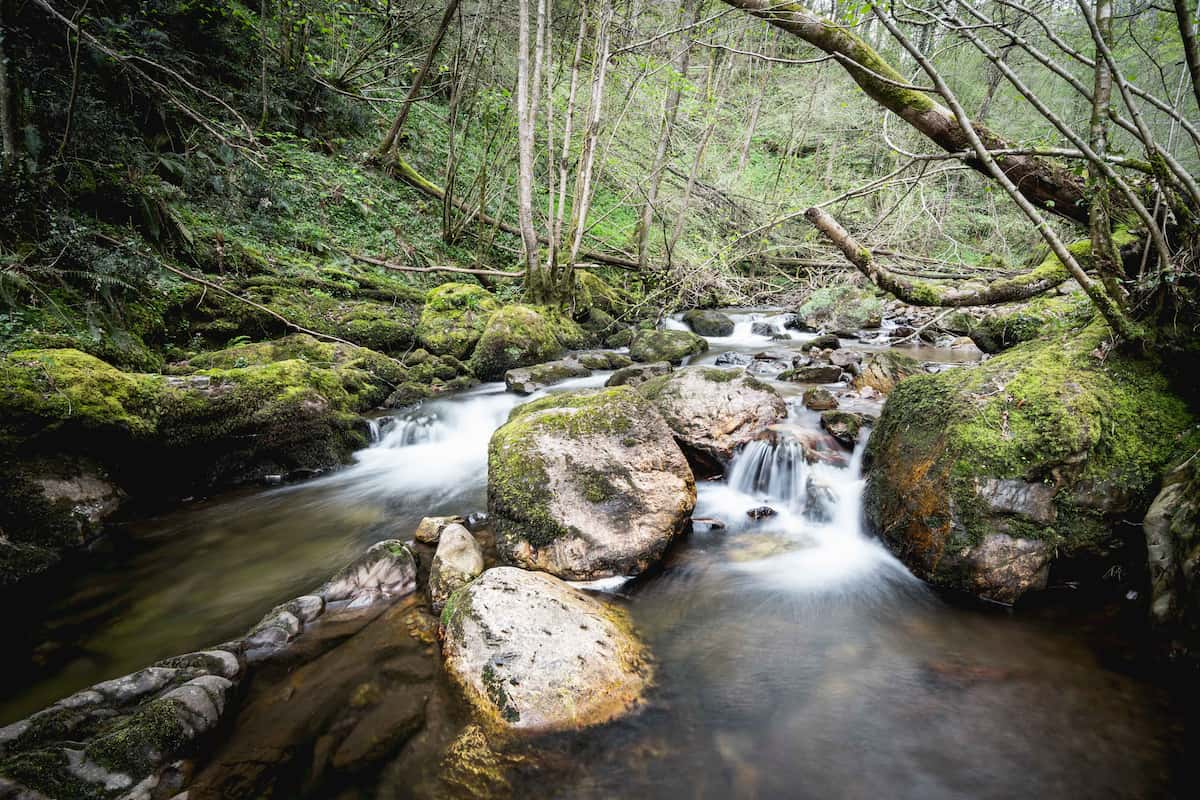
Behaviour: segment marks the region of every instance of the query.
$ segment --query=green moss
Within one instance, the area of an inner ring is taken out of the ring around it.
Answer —
[[[433,289],[427,294],[417,329],[418,338],[424,347],[433,353],[461,358],[468,357],[483,333],[491,316],[500,308],[500,304],[486,289],[477,285],[461,283],[447,283]]]
[[[576,307],[581,310],[597,309],[610,317],[618,317],[625,313],[632,301],[627,292],[612,286],[590,271],[577,268],[574,273],[576,282],[575,299]]]
[[[630,356],[636,361],[647,363],[666,361],[678,365],[685,357],[707,351],[709,346],[707,340],[689,331],[673,330],[640,330],[635,332],[630,343]]]
[[[1068,486],[1056,494],[1057,520],[1051,528],[1013,519],[1013,531],[1036,538],[1048,538],[1068,551],[1091,544],[1112,528],[1101,512],[1076,499],[1069,487],[1083,485],[1101,486],[1106,497],[1129,498],[1135,507],[1146,504],[1163,468],[1177,454],[1195,423],[1185,403],[1170,391],[1165,378],[1153,364],[1113,351],[1102,360],[1096,356],[1108,333],[1103,325],[1095,322],[1086,329],[1059,340],[1022,344],[975,368],[911,377],[896,387],[871,438],[868,457],[891,464],[872,480],[867,503],[893,517],[919,520],[923,516],[957,520],[948,547],[978,543],[993,525],[974,488],[977,478],[1010,478]],[[948,496],[929,498],[928,505],[917,499],[924,489],[887,477],[895,473],[918,477],[922,485],[948,487]]]
[[[49,798],[71,798],[75,800],[90,800],[107,796],[101,786],[83,781],[72,772],[65,753],[60,750],[42,750],[19,754],[0,763],[0,774],[21,786],[36,791]]]
[[[482,670],[482,680],[488,697],[503,720],[510,723],[517,723],[520,719],[520,713],[510,699],[504,686],[504,678],[497,673],[492,665],[488,664]]]
[[[714,368],[704,367],[701,373],[707,381],[718,383],[726,383],[734,381],[742,374],[742,370],[738,369],[730,369]]]
[[[112,731],[98,736],[87,745],[86,752],[90,759],[110,771],[127,774],[136,781],[149,774],[151,770],[177,752],[190,741],[190,732],[180,718],[186,711],[176,706],[175,701],[159,698],[147,704],[130,717],[117,724]]]
[[[821,288],[811,293],[796,311],[798,317],[812,327],[833,330],[855,330],[877,324],[882,314],[883,300],[870,290],[847,284]]]
[[[499,380],[508,369],[550,361],[561,355],[565,347],[559,337],[570,330],[566,321],[548,312],[543,313],[536,308],[524,305],[510,305],[493,314],[482,334],[470,362],[471,370],[480,378],[486,380]],[[580,331],[576,325],[573,331]]]

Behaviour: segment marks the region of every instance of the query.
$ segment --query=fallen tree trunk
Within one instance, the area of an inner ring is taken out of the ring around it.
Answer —
[[[1067,269],[1052,255],[1036,268],[1027,273],[995,280],[981,287],[964,289],[940,286],[926,281],[914,281],[904,278],[875,261],[870,250],[856,241],[834,218],[820,208],[812,207],[805,212],[806,218],[841,251],[848,261],[875,284],[908,304],[918,306],[955,307],[996,304],[1024,300],[1041,294],[1063,283],[1071,277]]]
[[[381,259],[354,253],[346,253],[353,260],[395,271],[418,273],[425,273],[444,272],[482,276],[521,279],[525,277],[525,272],[514,272],[498,270],[465,268],[448,266],[436,266],[422,267],[398,264]]]
[[[971,149],[970,140],[949,109],[934,100],[927,92],[908,84],[901,74],[860,37],[849,29],[823,17],[799,3],[770,0],[724,0],[727,4],[745,11],[806,41],[835,58],[869,97],[897,115],[944,150],[954,153]],[[1081,225],[1087,225],[1089,215],[1084,180],[1070,171],[1036,156],[1008,155],[996,159],[1002,170],[1028,200],[1040,208]],[[1012,150],[1015,146],[979,123],[973,123],[975,132],[989,150]],[[963,163],[987,175],[986,166],[979,159],[968,157]]]

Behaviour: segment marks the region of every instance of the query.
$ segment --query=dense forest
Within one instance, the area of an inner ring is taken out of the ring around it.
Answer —
[[[0,0],[0,591],[10,623],[0,714],[0,799],[78,798],[817,797],[1196,796],[1200,743],[1200,224],[1200,48],[1196,0],[814,0],[811,6],[768,0],[247,0]]]

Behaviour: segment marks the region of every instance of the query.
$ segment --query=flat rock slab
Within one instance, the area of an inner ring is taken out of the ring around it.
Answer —
[[[487,717],[507,727],[530,731],[560,731],[605,723],[639,706],[653,673],[645,651],[621,609],[602,602],[549,575],[507,567],[493,568],[452,596],[442,615],[446,666],[474,706]]]

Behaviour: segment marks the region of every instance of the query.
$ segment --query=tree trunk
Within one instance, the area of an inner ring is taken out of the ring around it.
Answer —
[[[1121,260],[1111,234],[1110,209],[1111,205],[1109,180],[1098,164],[1090,159],[1087,164],[1091,196],[1089,219],[1089,229],[1092,242],[1092,262],[1109,295],[1119,303],[1124,304],[1128,296],[1120,281]],[[1108,150],[1108,125],[1107,112],[1112,96],[1112,74],[1102,54],[1096,53],[1095,60],[1092,109],[1089,128],[1089,145],[1099,158],[1104,158]],[[1112,36],[1112,0],[1095,0],[1095,13],[1097,25],[1106,42],[1111,46]]]
[[[518,0],[519,21],[517,96],[519,167],[518,180],[518,209],[519,225],[524,247],[526,275],[526,289],[532,301],[538,303],[547,302],[553,293],[551,283],[540,262],[538,237],[535,229],[533,214],[534,129],[537,110],[531,106],[530,82],[531,78],[529,0]]]
[[[670,142],[675,124],[683,86],[687,78],[691,47],[686,45],[680,53],[676,67],[678,77],[672,81],[667,95],[654,158],[651,167],[645,200],[637,228],[638,263],[644,268],[648,261],[649,239],[662,178],[669,155]],[[684,24],[690,17],[693,24],[699,20],[700,7],[696,0],[682,0],[680,8],[680,23]],[[689,35],[685,32],[681,38],[686,42]]]
[[[713,49],[706,84],[705,97],[707,108],[707,120],[696,150],[686,185],[680,208],[667,243],[668,261],[673,261],[672,253],[684,231],[690,204],[691,197],[694,192],[709,141],[718,121],[718,116],[716,106],[721,84],[721,49]]]
[[[9,30],[7,2],[0,0],[0,142],[3,168],[12,168],[17,162],[21,153],[21,144],[18,136],[15,65],[10,59],[11,46],[9,40]]]
[[[903,76],[859,36],[848,29],[822,17],[797,2],[778,3],[771,0],[724,0],[727,4],[743,10],[832,54],[868,96],[900,117],[948,153],[972,150],[971,141],[949,109],[932,99],[929,94],[908,85]],[[1003,156],[1000,167],[1008,178],[1033,205],[1079,224],[1087,224],[1088,204],[1083,180],[1068,170],[1036,156]],[[974,132],[989,150],[1017,148],[982,125],[974,124]],[[986,166],[979,158],[969,158],[964,163],[988,175]]]
[[[405,99],[389,130],[381,143],[376,156],[381,159],[386,157],[395,147],[410,110],[422,87],[461,0],[448,0],[436,34],[416,75]]]

